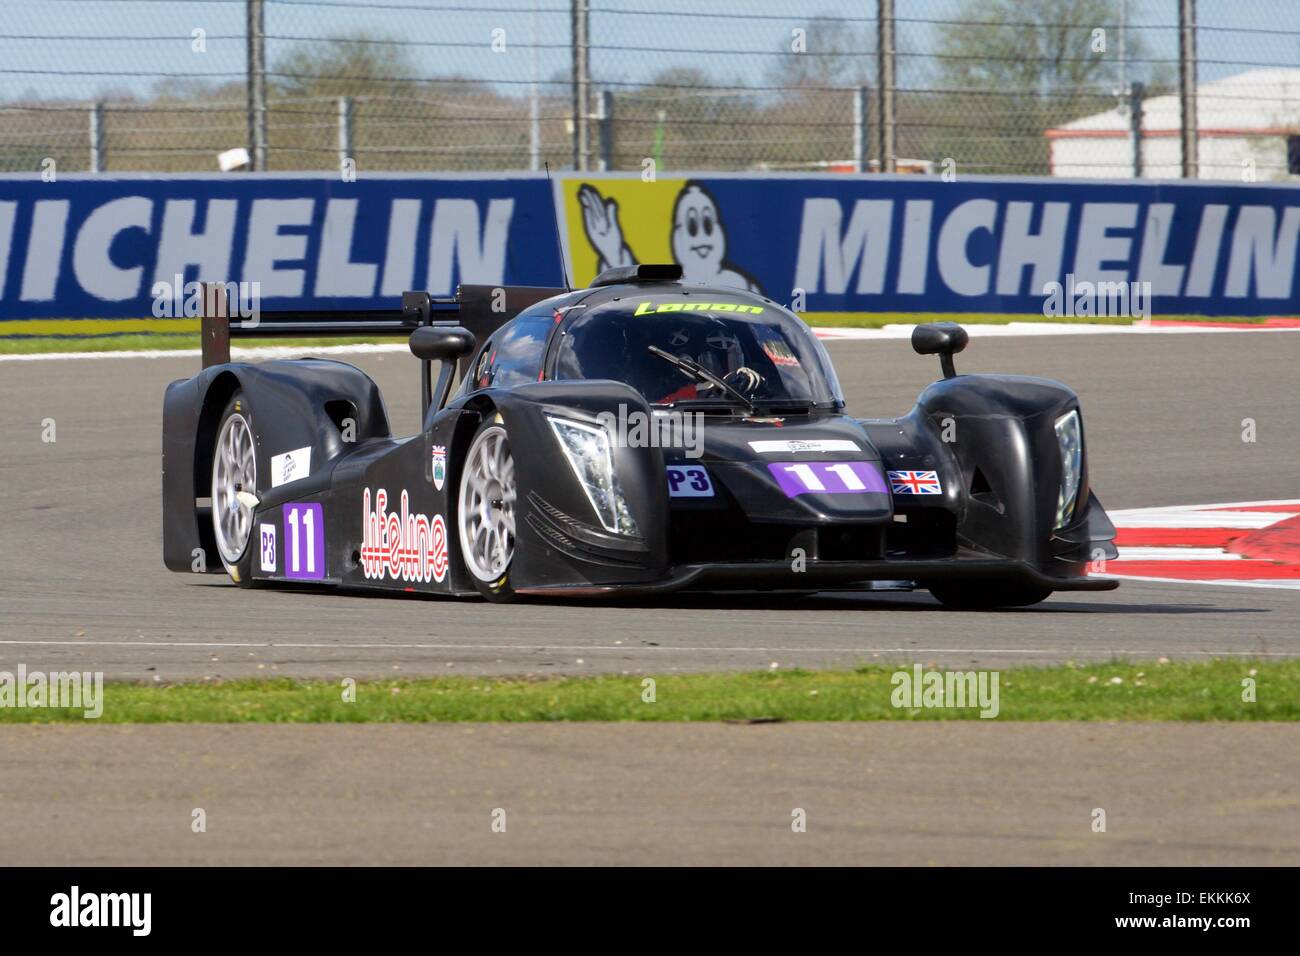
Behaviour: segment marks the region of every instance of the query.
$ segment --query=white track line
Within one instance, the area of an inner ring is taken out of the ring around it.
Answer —
[[[1119,557],[1108,562],[1113,565],[1128,561],[1238,561],[1243,558],[1240,554],[1230,553],[1221,548],[1205,548],[1172,546],[1168,547],[1150,546],[1127,546],[1119,548]]]
[[[606,651],[610,652],[639,651],[654,653],[679,652],[751,653],[765,655],[776,653],[791,654],[823,653],[854,654],[896,653],[901,654],[1056,654],[1064,652],[1062,648],[981,648],[963,647],[941,648],[867,647],[755,647],[607,645],[533,645],[402,643],[315,643],[293,642],[200,642],[102,641],[87,638],[79,640],[2,640],[0,645],[102,647],[200,647],[234,649],[242,648],[339,649],[371,649],[386,650],[409,649],[448,651],[484,650],[491,651],[585,652]],[[1225,650],[1208,651],[1180,651],[1179,653],[1207,656],[1265,656],[1292,657],[1294,653],[1278,652]],[[1150,649],[1098,648],[1088,646],[1089,654],[1150,654]]]
[[[1300,581],[1290,580],[1224,580],[1186,579],[1118,574],[1095,573],[1088,576],[1098,578],[1114,579],[1124,582],[1144,582],[1178,584],[1185,586],[1241,587],[1250,588],[1300,590]],[[1118,561],[1111,561],[1112,565],[1123,563]]]
[[[1225,509],[1267,506],[1300,506],[1300,499],[1277,499],[1253,501],[1224,502],[1203,504],[1159,506],[1134,509],[1124,509],[1108,512],[1111,516],[1122,515],[1194,511],[1202,509]],[[1292,513],[1287,511],[1288,516]]]
[[[409,347],[406,343],[390,344],[350,344],[327,346],[272,346],[252,348],[231,348],[232,359],[243,360],[291,358],[305,356],[381,353],[409,353]],[[201,349],[176,349],[172,350],[154,350],[52,353],[0,355],[0,361],[24,361],[132,359],[185,358],[201,357]]]
[[[1281,328],[1244,325],[1238,328],[1182,326],[1117,325],[1038,322],[1011,322],[1000,324],[971,323],[963,326],[971,337],[1002,337],[1056,335],[1127,334],[1195,334],[1282,331],[1287,332],[1300,331],[1300,328]],[[816,327],[813,329],[819,337],[830,340],[908,339],[916,326],[912,324],[892,324],[877,328]],[[961,315],[953,314],[952,319],[960,324]]]
[[[1211,529],[1216,528],[1255,530],[1266,528],[1281,521],[1296,517],[1295,512],[1255,512],[1190,509],[1185,511],[1170,512],[1164,511],[1128,511],[1111,514],[1112,521],[1117,528]]]

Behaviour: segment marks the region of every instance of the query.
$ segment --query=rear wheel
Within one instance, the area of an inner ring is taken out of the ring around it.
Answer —
[[[463,466],[458,497],[458,533],[463,560],[479,592],[490,601],[503,602],[514,600],[516,595],[511,582],[511,572],[517,544],[515,523],[517,488],[515,467],[506,430],[499,421],[491,420],[482,426],[473,438]]]
[[[929,589],[932,595],[947,607],[972,610],[1029,606],[1041,602],[1051,594],[1051,589],[1035,584],[997,582],[967,581],[931,585]]]
[[[224,410],[214,446],[211,494],[211,509],[214,534],[220,559],[227,572],[237,584],[250,584],[253,518],[252,508],[239,498],[241,492],[257,495],[256,445],[250,411],[241,391],[236,391]]]

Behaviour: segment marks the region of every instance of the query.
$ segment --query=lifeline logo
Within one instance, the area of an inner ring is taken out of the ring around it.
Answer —
[[[896,685],[890,697],[893,707],[910,709],[954,707],[959,708],[980,707],[980,718],[995,718],[999,712],[999,690],[1000,672],[979,671],[957,672],[923,671],[921,664],[915,664],[911,673],[905,670],[895,672],[891,677],[891,684]]]
[[[45,708],[82,710],[85,719],[98,719],[103,714],[103,672],[52,672],[28,671],[24,664],[20,664],[16,675],[8,671],[0,671],[0,708]]]
[[[78,886],[73,885],[69,893],[56,893],[51,898],[50,925],[56,927],[130,927],[136,937],[148,936],[151,931],[151,893],[96,893],[81,894]]]
[[[363,494],[363,541],[360,558],[366,579],[383,579],[386,575],[396,580],[425,583],[444,580],[448,564],[446,523],[440,513],[430,517],[409,512],[409,493],[403,488],[400,497],[400,513],[387,513],[388,495],[382,487],[375,492],[373,511],[371,507],[371,492],[368,487]]]

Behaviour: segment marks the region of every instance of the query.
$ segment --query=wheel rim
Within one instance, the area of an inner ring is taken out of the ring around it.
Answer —
[[[493,426],[481,433],[474,441],[467,456],[461,481],[459,501],[459,529],[462,555],[471,573],[482,582],[494,582],[506,572],[512,560],[516,537],[515,510],[517,492],[514,465],[505,429]]]
[[[243,554],[250,536],[253,518],[252,510],[238,499],[239,491],[256,492],[256,465],[253,435],[246,419],[238,412],[225,419],[217,440],[214,458],[212,489],[212,506],[214,530],[220,554],[226,564],[235,564]]]

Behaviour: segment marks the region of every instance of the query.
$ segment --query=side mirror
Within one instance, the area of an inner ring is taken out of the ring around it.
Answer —
[[[418,327],[412,333],[409,340],[410,351],[423,362],[420,367],[422,402],[422,420],[427,425],[430,413],[441,409],[449,395],[455,373],[457,360],[471,352],[475,347],[475,336],[463,327],[452,325],[427,325]],[[430,362],[440,361],[440,365],[437,386],[431,385],[429,376]]]
[[[472,351],[475,346],[475,339],[472,333],[460,326],[421,326],[410,335],[409,345],[411,352],[422,361],[440,361],[453,362]]]
[[[965,329],[956,323],[943,322],[919,325],[914,330],[911,337],[912,346],[918,354],[940,354],[942,371],[945,378],[952,378],[956,376],[952,355],[964,350],[970,339]]]

